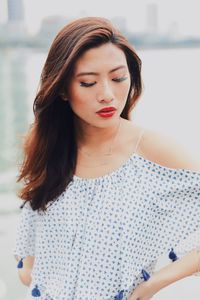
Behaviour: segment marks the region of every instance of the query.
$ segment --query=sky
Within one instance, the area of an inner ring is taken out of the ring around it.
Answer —
[[[156,3],[158,10],[158,32],[165,32],[172,31],[182,36],[200,36],[200,19],[199,15],[200,7],[200,0],[97,0],[86,0],[82,1],[74,0],[70,1],[64,0],[22,0],[24,4],[25,18],[25,22],[30,33],[34,33],[40,28],[41,20],[47,16],[54,15],[58,15],[69,16],[73,18],[81,16],[90,15],[101,16],[111,18],[115,16],[120,16],[126,19],[127,28],[133,32],[139,32],[144,31],[147,27],[147,5],[150,3]],[[0,19],[5,19],[6,5],[5,4],[6,0],[0,0],[1,5],[0,14]]]

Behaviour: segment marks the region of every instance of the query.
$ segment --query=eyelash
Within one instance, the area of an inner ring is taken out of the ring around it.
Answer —
[[[82,82],[81,81],[80,86],[86,87],[90,87],[92,86],[97,82],[91,83],[86,83]],[[118,82],[118,83],[123,81],[127,79],[127,77],[120,77],[122,78],[117,78],[113,79],[113,81]]]

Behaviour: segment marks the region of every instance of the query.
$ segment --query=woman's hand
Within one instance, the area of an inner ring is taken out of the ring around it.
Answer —
[[[134,291],[128,299],[129,300],[150,300],[158,291],[159,290],[152,279],[147,280],[149,281],[145,281],[139,285],[138,285]]]

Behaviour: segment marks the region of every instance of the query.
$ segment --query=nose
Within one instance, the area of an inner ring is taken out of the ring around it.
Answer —
[[[114,98],[113,92],[111,86],[107,82],[105,83],[100,86],[100,90],[98,94],[97,95],[97,100],[100,102],[107,102],[107,103],[111,102]]]

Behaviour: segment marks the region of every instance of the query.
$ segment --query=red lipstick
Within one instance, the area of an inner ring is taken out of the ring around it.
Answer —
[[[108,112],[114,111],[117,109],[114,107],[105,107],[103,108],[98,111],[96,112],[98,113],[103,112],[107,112],[110,111]]]
[[[105,107],[95,113],[99,114],[98,115],[104,118],[108,118],[113,116],[116,110],[116,108],[114,107]]]

